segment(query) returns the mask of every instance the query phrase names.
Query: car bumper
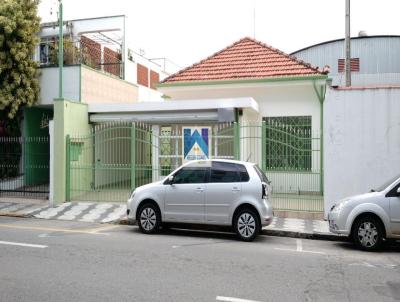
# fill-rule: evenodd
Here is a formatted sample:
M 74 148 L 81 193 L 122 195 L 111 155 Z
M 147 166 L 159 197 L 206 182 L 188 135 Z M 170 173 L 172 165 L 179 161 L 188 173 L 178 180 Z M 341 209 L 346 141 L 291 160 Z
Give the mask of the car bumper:
M 271 224 L 273 220 L 273 209 L 271 204 L 268 199 L 264 199 L 263 201 L 263 205 L 260 210 L 261 225 L 262 227 L 267 226 Z
M 273 216 L 269 216 L 265 217 L 262 217 L 261 219 L 261 223 L 262 227 L 263 227 L 267 226 L 271 224 L 273 220 Z
M 127 208 L 126 212 L 127 218 L 127 219 L 130 223 L 135 224 L 136 222 L 136 213 L 130 209 L 129 202 Z
M 333 233 L 343 235 L 349 235 L 350 233 L 350 231 L 344 228 L 344 227 L 341 223 L 337 214 L 335 213 L 330 212 L 328 215 L 329 229 L 330 232 Z

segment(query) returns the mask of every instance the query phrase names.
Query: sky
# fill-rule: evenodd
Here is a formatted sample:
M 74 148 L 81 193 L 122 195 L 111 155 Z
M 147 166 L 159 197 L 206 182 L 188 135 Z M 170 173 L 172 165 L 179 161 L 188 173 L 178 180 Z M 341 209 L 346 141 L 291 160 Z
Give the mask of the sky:
M 144 49 L 146 58 L 165 57 L 174 62 L 180 67 L 186 67 L 207 57 L 238 40 L 246 36 L 253 37 L 265 43 L 288 53 L 321 42 L 344 37 L 345 29 L 345 0 L 179 0 L 64 0 L 64 20 L 122 14 L 127 16 L 127 46 L 137 51 Z M 400 8 L 400 0 L 351 0 L 351 36 L 357 36 L 362 29 L 369 35 L 400 35 L 400 19 L 398 15 Z M 40 0 L 39 13 L 43 22 L 55 21 L 57 17 L 58 0 Z

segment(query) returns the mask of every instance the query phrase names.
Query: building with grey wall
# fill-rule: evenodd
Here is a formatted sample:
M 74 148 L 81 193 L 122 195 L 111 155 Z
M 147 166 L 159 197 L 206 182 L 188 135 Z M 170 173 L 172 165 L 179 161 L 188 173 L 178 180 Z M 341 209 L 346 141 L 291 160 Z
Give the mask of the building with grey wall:
M 359 86 L 395 85 L 400 83 L 400 36 L 387 35 L 371 36 L 366 36 L 364 32 L 360 32 L 360 36 L 351 38 L 351 64 L 352 86 Z M 332 78 L 332 86 L 345 86 L 344 62 L 345 52 L 345 43 L 344 39 L 337 39 L 312 45 L 294 52 L 291 55 L 320 68 L 324 68 L 325 66 L 329 66 L 329 77 Z

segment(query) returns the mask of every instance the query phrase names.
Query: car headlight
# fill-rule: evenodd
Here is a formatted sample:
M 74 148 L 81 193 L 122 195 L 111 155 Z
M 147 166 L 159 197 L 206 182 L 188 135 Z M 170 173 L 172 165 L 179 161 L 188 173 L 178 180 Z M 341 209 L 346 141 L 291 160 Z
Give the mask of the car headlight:
M 337 203 L 339 204 L 334 204 L 331 209 L 331 212 L 340 212 L 344 207 L 346 203 L 346 201 L 342 201 L 342 202 Z

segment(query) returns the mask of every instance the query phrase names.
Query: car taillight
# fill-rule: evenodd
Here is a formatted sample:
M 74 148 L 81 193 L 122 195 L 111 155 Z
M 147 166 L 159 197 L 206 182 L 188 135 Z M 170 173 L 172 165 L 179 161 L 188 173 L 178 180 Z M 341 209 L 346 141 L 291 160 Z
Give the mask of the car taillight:
M 262 183 L 262 199 L 266 198 L 267 196 L 267 188 L 266 184 Z

